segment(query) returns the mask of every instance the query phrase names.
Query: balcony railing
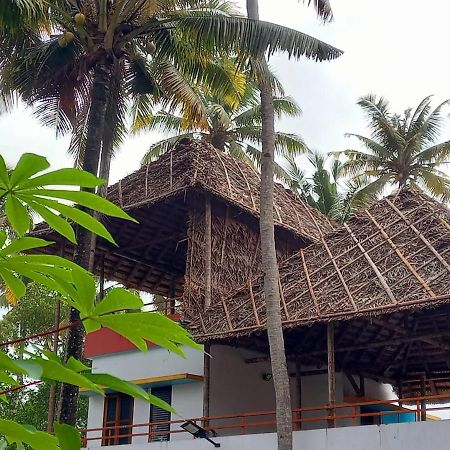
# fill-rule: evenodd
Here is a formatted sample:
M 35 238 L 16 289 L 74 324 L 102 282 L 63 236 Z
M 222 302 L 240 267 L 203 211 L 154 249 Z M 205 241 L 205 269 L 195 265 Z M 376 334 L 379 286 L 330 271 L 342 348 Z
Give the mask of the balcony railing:
M 325 428 L 343 426 L 358 426 L 365 418 L 374 423 L 383 423 L 381 418 L 390 417 L 389 423 L 395 423 L 427 420 L 427 414 L 450 410 L 450 395 L 432 395 L 389 400 L 365 401 L 297 408 L 293 409 L 293 425 L 295 431 L 311 427 L 306 424 L 317 424 L 313 428 Z M 174 420 L 163 422 L 153 422 L 95 428 L 81 430 L 85 447 L 92 441 L 101 441 L 101 445 L 111 445 L 111 439 L 115 438 L 126 439 L 131 443 L 134 437 L 147 437 L 149 442 L 156 440 L 168 440 L 172 434 L 186 433 L 180 426 L 185 420 Z M 262 433 L 275 430 L 275 411 L 265 411 L 206 417 L 190 419 L 219 436 L 223 434 L 229 435 L 238 434 Z M 367 411 L 368 408 L 387 407 L 393 409 L 376 411 Z M 163 431 L 159 431 L 160 427 L 170 429 Z M 364 424 L 368 424 L 366 419 Z M 143 432 L 142 428 L 147 428 Z

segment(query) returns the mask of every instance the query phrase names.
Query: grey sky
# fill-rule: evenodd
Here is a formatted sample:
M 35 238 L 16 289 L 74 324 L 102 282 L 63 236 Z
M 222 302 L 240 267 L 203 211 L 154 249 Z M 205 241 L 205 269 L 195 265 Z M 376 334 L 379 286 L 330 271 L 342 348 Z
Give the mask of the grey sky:
M 345 132 L 367 133 L 363 116 L 355 104 L 359 97 L 370 92 L 387 97 L 394 108 L 400 112 L 408 106 L 415 106 L 425 95 L 434 94 L 436 103 L 449 98 L 450 58 L 450 48 L 448 44 L 448 15 L 450 8 L 445 0 L 430 0 L 426 2 L 417 0 L 332 0 L 335 17 L 334 23 L 325 25 L 319 23 L 312 8 L 306 8 L 296 0 L 260 0 L 261 18 L 295 28 L 319 38 L 344 50 L 345 55 L 333 62 L 319 64 L 304 60 L 299 62 L 278 56 L 271 59 L 271 64 L 284 84 L 287 93 L 298 101 L 304 112 L 302 118 L 282 121 L 277 125 L 280 130 L 300 133 L 311 147 L 324 152 L 345 149 L 353 144 L 343 136 Z M 41 126 L 24 108 L 11 114 L 0 117 L 1 151 L 11 163 L 19 154 L 29 150 L 47 156 L 55 167 L 71 165 L 71 159 L 66 155 L 67 139 L 55 139 L 53 131 Z M 112 165 L 112 180 L 114 181 L 136 169 L 145 150 L 158 136 L 146 134 L 127 140 Z M 449 121 L 442 138 L 450 138 Z M 245 0 L 240 0 L 238 4 L 245 5 Z

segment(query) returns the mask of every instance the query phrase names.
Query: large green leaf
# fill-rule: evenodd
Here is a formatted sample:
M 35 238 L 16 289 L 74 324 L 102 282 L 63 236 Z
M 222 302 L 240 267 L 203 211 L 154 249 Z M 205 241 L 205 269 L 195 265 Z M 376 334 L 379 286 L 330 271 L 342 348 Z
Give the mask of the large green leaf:
M 180 345 L 186 345 L 200 350 L 202 347 L 195 343 L 188 332 L 179 325 L 167 317 L 158 313 L 150 312 L 134 312 L 136 313 L 118 314 L 114 314 L 96 317 L 91 317 L 91 321 L 97 323 L 114 331 L 123 336 L 138 347 L 142 352 L 147 350 L 147 342 L 151 342 L 155 344 L 168 349 L 184 357 L 184 353 Z
M 67 202 L 78 204 L 83 207 L 96 212 L 128 220 L 134 220 L 129 215 L 107 200 L 88 192 L 79 191 L 80 188 L 93 188 L 101 185 L 105 181 L 93 175 L 78 169 L 62 169 L 41 174 L 39 173 L 48 169 L 49 164 L 46 158 L 33 154 L 23 154 L 15 168 L 9 174 L 4 160 L 0 158 L 0 198 L 4 197 L 6 214 L 11 226 L 19 235 L 23 235 L 28 229 L 31 223 L 28 208 L 35 211 L 47 221 L 48 225 L 72 242 L 76 242 L 72 223 L 77 224 L 113 243 L 114 239 L 103 224 L 86 212 L 68 205 Z M 68 186 L 78 189 L 54 189 L 54 185 Z
M 23 443 L 28 445 L 35 450 L 60 450 L 57 438 L 49 434 L 32 429 L 28 426 L 22 425 L 10 420 L 0 419 L 0 435 L 4 435 L 9 443 Z
M 136 310 L 141 308 L 144 304 L 142 300 L 138 296 L 131 292 L 125 289 L 121 288 L 114 288 L 108 292 L 104 299 L 96 305 L 92 313 L 93 315 L 97 316 L 118 311 L 129 310 Z
M 63 424 L 55 423 L 54 428 L 55 434 L 59 442 L 59 446 L 61 450 L 77 450 L 81 448 L 81 439 L 80 432 L 75 428 L 67 424 Z

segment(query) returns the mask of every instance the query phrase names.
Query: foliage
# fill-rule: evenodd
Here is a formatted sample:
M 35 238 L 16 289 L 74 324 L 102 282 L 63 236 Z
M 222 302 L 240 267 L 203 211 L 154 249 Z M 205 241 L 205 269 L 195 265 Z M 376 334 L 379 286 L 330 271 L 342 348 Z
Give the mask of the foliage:
M 365 151 L 351 150 L 335 153 L 338 156 L 343 155 L 347 158 L 343 168 L 345 174 L 349 175 L 356 181 L 362 177 L 367 177 L 371 181 L 362 188 L 362 192 L 372 195 L 379 195 L 388 185 L 393 184 L 399 187 L 409 185 L 421 188 L 433 196 L 438 197 L 443 201 L 450 201 L 450 180 L 443 170 L 443 166 L 449 163 L 450 147 L 450 141 L 437 143 L 442 126 L 442 117 L 441 110 L 448 101 L 442 103 L 433 110 L 430 96 L 420 102 L 416 109 L 407 109 L 402 115 L 394 114 L 390 111 L 388 102 L 383 97 L 377 98 L 371 94 L 360 99 L 358 103 L 368 117 L 371 134 L 370 138 L 355 134 L 348 134 L 361 142 L 365 148 Z
M 361 177 L 356 180 L 350 180 L 344 176 L 344 164 L 337 159 L 317 153 L 309 153 L 308 160 L 312 167 L 313 172 L 311 176 L 306 176 L 305 172 L 293 158 L 288 158 L 286 170 L 290 180 L 289 185 L 293 192 L 302 198 L 311 206 L 317 209 L 331 218 L 340 222 L 344 222 L 350 218 L 353 213 L 371 203 L 376 198 L 362 191 L 361 189 L 367 181 L 366 177 Z
M 198 95 L 207 113 L 207 123 L 204 127 L 198 126 L 189 120 L 184 111 L 179 115 L 173 114 L 167 111 L 161 111 L 154 115 L 143 118 L 134 126 L 134 130 L 158 130 L 174 135 L 151 145 L 143 159 L 142 164 L 152 161 L 168 151 L 182 138 L 200 138 L 210 143 L 219 150 L 227 152 L 232 156 L 259 169 L 261 162 L 261 144 L 262 128 L 261 105 L 257 89 L 253 83 L 248 82 L 246 87 L 245 94 L 239 102 L 230 102 L 225 98 L 214 95 L 209 95 L 199 89 Z M 305 152 L 306 146 L 301 137 L 295 134 L 276 132 L 275 137 L 277 155 L 287 157 L 292 157 Z M 277 118 L 284 116 L 296 117 L 302 112 L 297 104 L 292 98 L 284 96 L 278 96 L 273 98 Z M 277 166 L 276 174 L 279 179 L 286 180 L 286 174 L 281 167 Z
M 0 402 L 0 417 L 21 423 L 25 423 L 37 429 L 42 431 L 46 430 L 48 414 L 48 403 L 50 392 L 50 384 L 42 384 L 14 392 L 9 397 L 8 402 Z M 88 396 L 80 396 L 79 401 L 79 410 L 77 426 L 81 428 L 86 427 L 87 423 Z M 59 389 L 56 390 L 57 394 L 59 394 Z
M 14 306 L 13 304 L 0 320 L 0 342 L 18 339 L 23 336 L 33 335 L 54 327 L 55 318 L 54 307 L 59 295 L 45 288 L 41 285 L 37 283 L 28 283 L 26 287 L 26 293 Z M 37 345 L 41 348 L 51 349 L 49 336 L 27 342 Z
M 15 46 L 15 52 L 5 52 L 4 59 L 0 66 L 1 96 L 9 106 L 15 94 L 35 107 L 35 113 L 45 124 L 54 127 L 58 133 L 72 133 L 71 150 L 82 162 L 91 107 L 95 68 L 100 64 L 108 68 L 109 80 L 105 127 L 101 132 L 106 149 L 119 146 L 126 134 L 126 116 L 129 111 L 134 118 L 145 117 L 160 103 L 173 114 L 180 106 L 184 108 L 192 123 L 199 126 L 207 124 L 207 114 L 193 87 L 198 84 L 206 85 L 218 95 L 240 98 L 242 94 L 234 76 L 239 66 L 248 66 L 249 57 L 281 50 L 295 57 L 305 56 L 317 60 L 326 60 L 339 57 L 340 51 L 308 35 L 274 24 L 250 20 L 239 15 L 230 2 L 222 1 L 192 0 L 179 2 L 168 0 L 156 2 L 145 0 L 141 2 L 105 1 L 84 0 L 80 4 L 69 0 L 57 0 L 45 3 L 44 13 L 36 6 L 38 20 L 30 20 L 27 7 L 17 11 L 10 23 L 19 34 L 26 27 L 27 45 Z M 232 68 L 220 58 L 224 55 L 239 55 L 238 59 Z M 86 21 L 81 25 L 74 20 L 80 8 Z M 0 44 L 9 38 L 8 33 L 0 34 Z M 46 17 L 45 27 L 40 23 Z
M 80 170 L 66 169 L 36 175 L 48 167 L 46 159 L 26 153 L 10 173 L 6 171 L 4 163 L 0 166 L 0 181 L 1 195 L 13 203 L 13 209 L 6 207 L 10 226 L 22 237 L 14 238 L 7 242 L 4 232 L 3 247 L 0 253 L 0 272 L 5 282 L 25 303 L 27 286 L 22 280 L 23 276 L 56 292 L 55 296 L 65 304 L 79 310 L 82 323 L 88 333 L 103 326 L 113 330 L 130 340 L 143 351 L 147 350 L 147 341 L 151 341 L 183 356 L 182 345 L 200 348 L 179 325 L 156 312 L 135 312 L 143 307 L 143 301 L 136 295 L 122 288 L 111 288 L 103 299 L 97 300 L 95 280 L 91 274 L 63 258 L 43 255 L 27 255 L 22 252 L 50 244 L 43 240 L 23 235 L 30 225 L 27 219 L 19 213 L 25 204 L 40 214 L 46 207 L 56 218 L 56 227 L 71 237 L 63 223 L 71 227 L 69 220 L 85 227 L 89 223 L 90 229 L 103 233 L 103 226 L 94 218 L 67 212 L 67 208 L 76 209 L 63 204 L 60 200 L 79 201 L 84 207 L 127 220 L 132 220 L 129 216 L 107 201 L 82 191 L 58 189 L 61 185 L 74 187 L 100 184 L 101 180 Z M 67 383 L 86 388 L 101 395 L 105 394 L 105 389 L 112 389 L 171 410 L 170 406 L 133 384 L 108 374 L 92 373 L 90 367 L 71 357 L 65 362 L 57 355 L 45 349 L 27 346 L 23 355 L 14 355 L 5 351 L 0 351 L 0 395 L 5 401 L 5 394 L 17 388 L 20 380 L 40 380 L 46 384 L 56 382 Z M 26 444 L 37 450 L 46 449 L 73 449 L 81 447 L 78 431 L 66 425 L 56 426 L 54 436 L 20 424 L 13 419 L 0 418 L 0 434 L 9 443 Z M 33 396 L 37 393 L 33 391 L 23 395 Z M 49 185 L 58 187 L 48 190 Z

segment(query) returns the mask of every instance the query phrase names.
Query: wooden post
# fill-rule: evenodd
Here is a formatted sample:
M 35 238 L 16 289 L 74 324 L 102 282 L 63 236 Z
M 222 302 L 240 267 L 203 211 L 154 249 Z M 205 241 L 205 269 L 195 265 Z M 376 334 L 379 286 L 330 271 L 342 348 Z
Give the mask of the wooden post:
M 336 402 L 336 398 L 335 365 L 335 360 L 334 337 L 334 324 L 330 322 L 327 325 L 327 343 L 328 365 L 328 400 L 329 404 L 328 413 L 329 416 L 334 416 L 335 412 L 334 406 Z M 334 428 L 336 424 L 334 419 L 328 419 L 328 428 Z
M 210 415 L 210 361 L 211 359 L 210 354 L 211 346 L 208 344 L 204 344 L 204 370 L 203 393 L 203 417 L 207 419 Z M 209 426 L 209 420 L 205 419 L 203 421 L 203 427 L 207 429 Z
M 403 404 L 402 400 L 403 398 L 403 383 L 401 379 L 399 379 L 397 385 L 398 383 L 398 391 L 399 403 L 399 407 L 402 408 Z
M 210 197 L 207 197 L 205 203 L 205 301 L 204 305 L 206 310 L 211 304 L 211 274 L 212 266 L 211 268 L 212 254 L 212 227 L 211 206 L 211 202 Z
M 301 371 L 301 362 L 300 358 L 297 358 L 295 364 L 296 374 L 295 372 L 297 389 L 298 399 L 298 408 L 302 408 L 302 392 Z M 302 426 L 302 422 L 301 421 L 302 417 L 302 413 L 300 410 L 295 418 L 299 421 L 296 424 L 296 428 L 297 430 L 301 430 Z
M 365 397 L 366 396 L 365 389 L 365 377 L 362 375 L 359 376 L 360 384 L 360 395 L 361 397 Z
M 427 420 L 426 413 L 426 401 L 424 398 L 420 403 L 420 412 L 421 410 L 420 419 L 421 421 L 425 421 Z M 421 396 L 424 397 L 426 396 L 426 375 L 422 373 L 421 378 Z
M 100 294 L 100 299 L 101 301 L 104 297 L 105 288 L 104 290 L 105 280 L 105 273 L 104 266 L 105 254 L 103 251 L 102 255 L 100 265 L 101 263 L 100 271 L 100 275 L 99 279 L 100 289 L 99 288 Z
M 204 309 L 206 310 L 211 304 L 212 276 L 212 225 L 211 200 L 209 196 L 205 199 L 205 296 Z M 204 377 L 203 400 L 203 417 L 206 418 L 210 416 L 210 355 L 210 345 L 205 343 L 204 350 Z M 203 420 L 203 428 L 209 428 L 209 420 Z

